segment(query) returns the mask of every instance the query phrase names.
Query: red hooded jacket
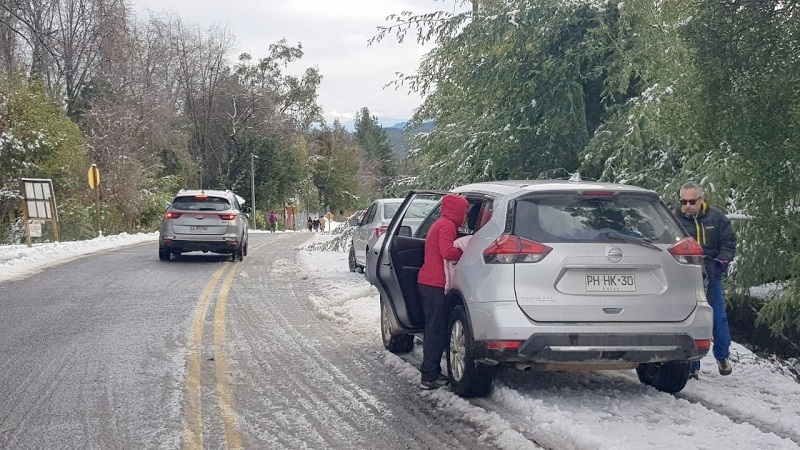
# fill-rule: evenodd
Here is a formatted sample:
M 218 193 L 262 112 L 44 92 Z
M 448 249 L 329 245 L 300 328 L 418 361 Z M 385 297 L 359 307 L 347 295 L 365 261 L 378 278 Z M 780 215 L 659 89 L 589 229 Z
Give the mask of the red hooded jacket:
M 444 259 L 458 261 L 462 254 L 461 250 L 453 246 L 453 243 L 458 236 L 458 228 L 465 220 L 468 206 L 468 202 L 465 198 L 455 194 L 447 194 L 442 200 L 442 216 L 435 221 L 428 233 L 425 243 L 424 261 L 418 275 L 418 284 L 444 288 L 446 279 L 445 274 Z

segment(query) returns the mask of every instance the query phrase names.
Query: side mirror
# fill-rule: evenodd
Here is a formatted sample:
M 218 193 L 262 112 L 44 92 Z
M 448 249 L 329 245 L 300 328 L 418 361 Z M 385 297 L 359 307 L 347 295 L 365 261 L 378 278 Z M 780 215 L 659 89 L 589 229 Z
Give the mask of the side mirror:
M 167 204 L 166 204 L 164 208 L 164 212 L 166 212 L 169 208 L 172 205 L 169 203 Z
M 247 206 L 243 206 L 241 209 L 242 212 L 249 215 L 252 212 L 251 207 Z
M 411 227 L 409 226 L 400 226 L 398 232 L 398 236 L 412 237 Z

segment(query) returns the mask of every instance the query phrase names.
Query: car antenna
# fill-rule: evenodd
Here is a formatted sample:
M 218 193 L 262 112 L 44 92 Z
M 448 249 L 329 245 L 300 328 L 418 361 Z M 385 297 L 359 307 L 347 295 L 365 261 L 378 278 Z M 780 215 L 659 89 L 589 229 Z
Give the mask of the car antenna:
M 582 182 L 582 179 L 579 172 L 577 171 L 572 174 L 571 175 L 569 179 L 570 182 Z

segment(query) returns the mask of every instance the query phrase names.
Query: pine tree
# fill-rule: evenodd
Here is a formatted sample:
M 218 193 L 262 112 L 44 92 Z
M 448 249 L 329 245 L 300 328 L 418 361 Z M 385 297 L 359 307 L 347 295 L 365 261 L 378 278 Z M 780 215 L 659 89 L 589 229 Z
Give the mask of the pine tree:
M 380 187 L 385 192 L 386 188 L 393 182 L 397 172 L 397 163 L 396 158 L 392 151 L 388 136 L 386 132 L 378 122 L 378 117 L 371 115 L 368 107 L 362 108 L 354 122 L 355 130 L 354 136 L 356 141 L 362 148 L 369 162 L 375 165 Z

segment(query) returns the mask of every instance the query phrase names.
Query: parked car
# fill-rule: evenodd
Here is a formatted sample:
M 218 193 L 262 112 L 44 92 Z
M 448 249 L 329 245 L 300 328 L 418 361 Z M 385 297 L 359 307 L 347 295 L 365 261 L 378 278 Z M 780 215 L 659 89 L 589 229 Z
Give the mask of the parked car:
M 712 331 L 712 311 L 704 295 L 701 246 L 684 232 L 655 192 L 627 185 L 577 181 L 506 181 L 471 184 L 452 190 L 469 200 L 468 218 L 459 233 L 473 235 L 456 267 L 447 298 L 455 305 L 449 324 L 449 347 L 447 351 L 447 374 L 452 391 L 464 397 L 488 395 L 495 372 L 501 365 L 513 365 L 522 370 L 561 370 L 635 369 L 641 382 L 672 394 L 684 388 L 689 376 L 690 362 L 704 356 L 709 350 Z M 381 308 L 381 329 L 385 348 L 398 354 L 413 349 L 414 335 L 423 333 L 424 319 L 416 288 L 417 274 L 423 262 L 424 242 L 431 225 L 440 215 L 440 206 L 435 207 L 415 231 L 404 225 L 404 218 L 421 196 L 429 202 L 432 195 L 444 196 L 445 192 L 411 191 L 399 208 L 395 218 L 367 255 L 366 278 L 379 289 Z
M 349 252 L 348 263 L 350 272 L 362 271 L 366 262 L 366 253 L 372 244 L 387 228 L 395 213 L 405 199 L 399 198 L 376 199 L 365 211 L 353 233 Z M 439 200 L 420 200 L 404 214 L 403 224 L 410 227 L 412 231 L 416 229 L 430 210 L 437 204 Z
M 360 220 L 363 216 L 363 215 L 366 210 L 358 210 L 348 217 L 347 222 L 347 226 L 352 227 L 357 227 Z
M 159 232 L 159 260 L 169 261 L 172 256 L 177 256 L 185 252 L 198 251 L 231 254 L 233 259 L 241 261 L 247 253 L 248 239 L 248 215 L 251 208 L 241 206 L 245 200 L 228 190 L 181 190 L 166 208 Z

